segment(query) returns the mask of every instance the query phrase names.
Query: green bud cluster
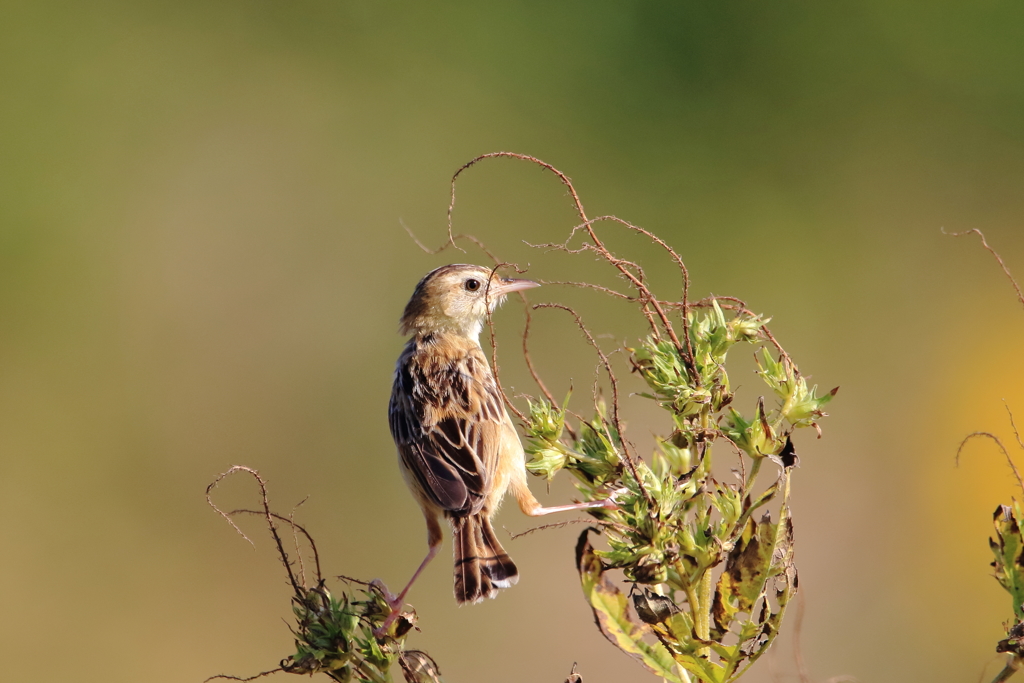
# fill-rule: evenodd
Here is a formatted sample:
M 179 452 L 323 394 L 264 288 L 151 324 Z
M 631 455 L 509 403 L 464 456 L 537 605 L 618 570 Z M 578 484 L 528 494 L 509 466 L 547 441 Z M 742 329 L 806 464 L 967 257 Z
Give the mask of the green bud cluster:
M 435 665 L 425 653 L 402 649 L 405 636 L 414 627 L 415 613 L 403 613 L 388 629 L 387 638 L 379 637 L 374 631 L 381 626 L 391 609 L 377 585 L 371 585 L 360 592 L 362 599 L 353 599 L 345 592 L 337 599 L 322 585 L 305 591 L 303 595 L 292 599 L 292 608 L 297 624 L 292 630 L 297 651 L 280 663 L 281 669 L 289 673 L 306 674 L 324 673 L 339 683 L 393 683 L 392 669 L 398 664 L 406 680 L 412 683 L 439 683 Z
M 527 464 L 527 470 L 550 481 L 560 471 L 568 467 L 580 480 L 593 486 L 602 484 L 617 474 L 620 465 L 613 442 L 618 442 L 617 432 L 606 421 L 604 405 L 598 404 L 594 421 L 581 423 L 579 432 L 571 447 L 562 439 L 569 396 L 567 396 L 561 408 L 543 400 L 529 402 L 529 421 L 526 426 L 527 438 L 526 452 L 533 457 Z
M 759 374 L 781 400 L 779 411 L 779 420 L 786 419 L 793 427 L 804 427 L 813 426 L 818 418 L 826 415 L 822 409 L 836 394 L 838 387 L 822 397 L 816 397 L 817 385 L 808 390 L 805 379 L 797 375 L 791 360 L 785 355 L 776 361 L 766 349 L 762 349 L 762 353 L 758 360 Z

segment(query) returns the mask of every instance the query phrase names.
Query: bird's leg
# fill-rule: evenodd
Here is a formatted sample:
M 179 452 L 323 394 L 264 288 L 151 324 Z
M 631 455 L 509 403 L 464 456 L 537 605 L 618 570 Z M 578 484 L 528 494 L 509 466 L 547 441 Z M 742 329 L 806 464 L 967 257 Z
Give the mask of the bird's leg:
M 437 554 L 442 544 L 443 536 L 441 528 L 436 516 L 424 511 L 428 528 L 428 542 L 429 548 L 428 553 L 401 592 L 396 596 L 392 595 L 385 587 L 384 591 L 385 599 L 389 604 L 391 611 L 381 626 L 374 631 L 374 635 L 379 637 L 385 634 L 391 625 L 398 617 L 405 602 L 405 597 L 416 580 L 426 567 Z
M 529 489 L 525 481 L 513 480 L 510 485 L 513 494 L 516 498 L 522 512 L 528 516 L 535 517 L 554 513 L 593 509 L 619 509 L 615 498 L 626 489 L 620 489 L 615 491 L 605 500 L 548 507 L 542 506 Z
M 522 511 L 529 516 L 533 517 L 562 512 L 566 512 L 578 510 L 597 509 L 618 509 L 618 506 L 614 500 L 614 496 L 610 496 L 609 498 L 599 501 L 563 505 L 559 506 L 545 507 L 539 505 L 523 508 Z
M 385 599 L 389 604 L 391 611 L 383 623 L 374 633 L 379 636 L 384 634 L 401 613 L 401 609 L 405 603 L 405 597 L 413 584 L 425 568 L 436 555 L 439 549 L 441 544 L 439 543 L 430 547 L 428 553 L 403 590 L 396 597 L 385 589 Z

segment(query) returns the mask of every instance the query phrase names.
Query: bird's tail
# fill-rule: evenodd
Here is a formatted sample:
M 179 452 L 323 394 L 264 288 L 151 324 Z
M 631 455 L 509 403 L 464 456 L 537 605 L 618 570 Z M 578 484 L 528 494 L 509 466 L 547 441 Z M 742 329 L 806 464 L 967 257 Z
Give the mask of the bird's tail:
M 455 596 L 458 603 L 477 603 L 486 598 L 495 598 L 499 588 L 507 588 L 517 583 L 519 577 L 516 565 L 506 553 L 497 539 L 486 513 L 482 513 L 452 519 L 454 539 L 455 567 L 454 578 Z

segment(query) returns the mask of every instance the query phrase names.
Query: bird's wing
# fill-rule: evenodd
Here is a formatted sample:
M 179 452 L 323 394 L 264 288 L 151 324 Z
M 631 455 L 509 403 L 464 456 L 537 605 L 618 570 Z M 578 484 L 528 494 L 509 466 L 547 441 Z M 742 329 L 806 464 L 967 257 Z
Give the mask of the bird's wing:
M 482 351 L 475 345 L 444 347 L 438 345 L 428 350 L 418 349 L 412 341 L 398 361 L 389 410 L 390 428 L 403 463 L 412 476 L 410 481 L 432 502 L 444 511 L 468 514 L 481 510 L 497 465 L 502 434 L 507 420 L 498 389 Z

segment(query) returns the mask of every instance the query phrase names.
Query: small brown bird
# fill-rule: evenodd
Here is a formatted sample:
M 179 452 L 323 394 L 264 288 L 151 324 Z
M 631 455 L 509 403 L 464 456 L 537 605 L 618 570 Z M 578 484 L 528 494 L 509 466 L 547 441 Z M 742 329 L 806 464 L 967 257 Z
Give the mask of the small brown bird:
M 544 508 L 528 489 L 524 451 L 478 339 L 487 315 L 510 293 L 540 286 L 531 280 L 501 278 L 489 269 L 473 265 L 453 264 L 434 269 L 419 282 L 401 318 L 401 333 L 413 335 L 398 358 L 389 408 L 390 430 L 397 446 L 401 470 L 427 521 L 429 552 L 403 591 L 389 600 L 394 610 L 386 625 L 396 616 L 411 585 L 436 554 L 443 540 L 440 517 L 447 517 L 454 535 L 455 595 L 458 604 L 479 602 L 518 582 L 518 569 L 496 538 L 490 520 L 509 488 L 525 514 L 532 516 L 577 509 L 615 506 L 612 500 Z

